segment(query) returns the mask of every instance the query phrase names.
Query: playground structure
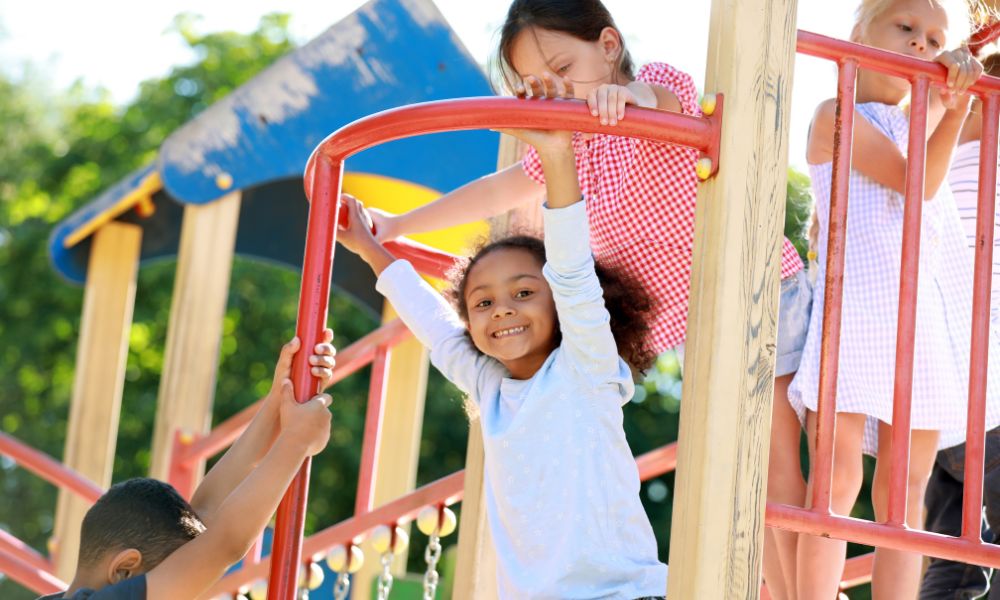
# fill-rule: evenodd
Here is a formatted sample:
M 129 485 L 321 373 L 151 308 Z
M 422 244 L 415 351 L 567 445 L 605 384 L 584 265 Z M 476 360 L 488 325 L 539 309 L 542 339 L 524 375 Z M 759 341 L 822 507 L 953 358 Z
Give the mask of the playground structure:
M 493 98 L 429 103 L 378 114 L 339 129 L 314 151 L 306 169 L 309 221 L 297 333 L 309 345 L 324 327 L 333 259 L 344 160 L 369 147 L 402 137 L 446 130 L 505 127 L 561 128 L 635 136 L 693 146 L 707 154 L 702 173 L 717 171 L 699 193 L 680 441 L 638 458 L 642 479 L 678 468 L 671 556 L 670 598 L 754 598 L 758 596 L 768 433 L 773 374 L 779 245 L 786 155 L 791 64 L 795 45 L 795 0 L 770 4 L 714 0 L 706 90 L 721 93 L 707 101 L 705 118 L 632 109 L 616 130 L 597 125 L 582 107 L 570 102 L 542 103 Z M 860 67 L 909 78 L 913 86 L 901 291 L 894 422 L 907 423 L 913 333 L 928 88 L 945 80 L 942 66 L 800 31 L 796 41 L 800 52 L 837 61 L 839 116 L 832 202 L 824 349 L 815 486 L 809 508 L 768 505 L 766 525 L 981 564 L 1000 567 L 1000 548 L 983 544 L 978 534 L 982 481 L 988 320 L 1000 96 L 1000 80 L 984 77 L 971 90 L 983 99 L 984 111 L 976 258 L 967 461 L 965 498 L 963 536 L 956 539 L 904 527 L 908 428 L 894 428 L 890 514 L 885 524 L 830 514 L 829 498 L 839 313 L 855 77 Z M 400 345 L 410 335 L 398 321 L 391 321 L 339 353 L 335 382 L 369 363 L 374 364 L 363 446 L 361 475 L 354 517 L 301 540 L 309 466 L 307 462 L 279 510 L 271 558 L 254 554 L 212 591 L 228 595 L 269 575 L 268 598 L 292 599 L 297 593 L 300 568 L 327 554 L 342 573 L 357 569 L 355 543 L 377 529 L 382 553 L 392 558 L 397 527 L 419 516 L 431 533 L 444 522 L 447 506 L 464 501 L 454 598 L 490 598 L 490 551 L 481 507 L 482 459 L 473 427 L 467 469 L 389 501 L 379 501 L 375 491 L 385 472 L 384 429 L 396 416 L 386 399 Z M 174 428 L 166 478 L 189 495 L 203 462 L 235 440 L 255 409 L 250 407 L 205 435 Z M 0 531 L 0 570 L 42 593 L 61 587 L 50 560 Z M 0 434 L 0 452 L 91 503 L 101 490 L 65 467 Z M 99 256 L 119 256 L 100 247 L 129 236 L 120 223 L 107 222 L 95 238 L 87 294 L 106 293 L 121 304 L 130 304 L 128 285 L 93 282 Z M 430 275 L 439 275 L 454 260 L 450 254 L 402 241 L 390 249 Z M 304 359 L 292 365 L 296 396 L 303 401 L 316 389 Z M 848 562 L 844 584 L 861 583 L 870 571 L 870 557 Z M 760 31 L 771 32 L 762 47 L 757 41 Z

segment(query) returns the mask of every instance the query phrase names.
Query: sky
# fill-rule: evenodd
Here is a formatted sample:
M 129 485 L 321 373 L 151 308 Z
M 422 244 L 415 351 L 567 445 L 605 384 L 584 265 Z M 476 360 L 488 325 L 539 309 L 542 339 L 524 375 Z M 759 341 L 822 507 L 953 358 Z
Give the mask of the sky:
M 303 44 L 364 3 L 359 0 L 239 0 L 161 0 L 154 2 L 130 0 L 0 0 L 0 70 L 17 78 L 29 64 L 34 72 L 44 73 L 56 90 L 77 82 L 106 88 L 115 102 L 125 103 L 134 97 L 142 80 L 163 75 L 174 65 L 192 62 L 194 57 L 178 34 L 170 31 L 173 16 L 186 12 L 201 15 L 199 30 L 205 32 L 222 30 L 253 31 L 262 15 L 279 11 L 292 15 L 290 27 L 297 40 Z M 710 9 L 710 0 L 604 0 L 638 64 L 661 60 L 690 73 L 703 90 Z M 835 94 L 835 71 L 831 63 L 801 56 L 796 61 L 792 107 L 789 160 L 795 167 L 804 168 L 804 141 L 809 121 L 817 103 Z M 435 0 L 437 5 L 477 62 L 485 63 L 495 44 L 509 0 Z M 822 0 L 799 0 L 798 28 L 846 39 L 851 27 L 853 2 Z

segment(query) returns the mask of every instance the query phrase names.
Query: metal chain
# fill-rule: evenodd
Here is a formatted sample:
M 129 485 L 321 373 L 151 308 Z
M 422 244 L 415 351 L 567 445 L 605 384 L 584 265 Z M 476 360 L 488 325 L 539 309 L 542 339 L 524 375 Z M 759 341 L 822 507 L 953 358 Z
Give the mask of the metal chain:
M 381 562 L 382 570 L 378 578 L 378 596 L 378 600 L 388 600 L 389 593 L 393 584 L 393 577 L 391 573 L 391 568 L 393 560 L 393 555 L 391 551 L 387 551 L 381 555 Z
M 350 578 L 348 572 L 343 572 L 338 574 L 333 590 L 333 596 L 334 600 L 347 600 L 350 588 Z
M 436 534 L 430 536 L 429 542 L 425 552 L 425 560 L 427 564 L 427 569 L 424 576 L 423 585 L 423 600 L 434 600 L 437 587 L 439 583 L 439 575 L 437 571 L 437 565 L 441 557 L 442 548 L 440 542 L 440 537 Z

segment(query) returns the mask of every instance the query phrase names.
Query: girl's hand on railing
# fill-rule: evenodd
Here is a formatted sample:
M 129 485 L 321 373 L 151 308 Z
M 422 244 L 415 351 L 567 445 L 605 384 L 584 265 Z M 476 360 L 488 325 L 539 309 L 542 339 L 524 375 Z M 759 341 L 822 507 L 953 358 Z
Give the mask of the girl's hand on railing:
M 383 211 L 369 206 L 366 210 L 371 220 L 375 230 L 374 234 L 376 240 L 380 243 L 390 242 L 408 232 L 401 230 L 402 219 L 404 215 L 397 215 Z
M 348 194 L 342 194 L 341 200 L 347 209 L 347 216 L 346 223 L 340 221 L 337 240 L 346 248 L 357 255 L 370 265 L 377 276 L 394 261 L 395 257 L 386 250 L 376 238 L 372 230 L 373 225 L 371 216 L 359 200 Z
M 948 68 L 947 87 L 941 91 L 941 99 L 944 106 L 950 110 L 967 110 L 969 99 L 964 92 L 979 79 L 983 72 L 983 65 L 973 57 L 965 46 L 957 49 L 943 52 L 937 56 L 934 60 Z
M 551 73 L 546 71 L 539 76 L 530 75 L 524 78 L 518 85 L 515 91 L 518 97 L 523 99 L 532 98 L 541 100 L 562 99 L 570 99 L 574 98 L 573 82 L 566 78 L 558 78 Z M 498 129 L 502 133 L 506 133 L 532 146 L 541 154 L 548 152 L 559 151 L 572 147 L 572 131 L 521 129 Z

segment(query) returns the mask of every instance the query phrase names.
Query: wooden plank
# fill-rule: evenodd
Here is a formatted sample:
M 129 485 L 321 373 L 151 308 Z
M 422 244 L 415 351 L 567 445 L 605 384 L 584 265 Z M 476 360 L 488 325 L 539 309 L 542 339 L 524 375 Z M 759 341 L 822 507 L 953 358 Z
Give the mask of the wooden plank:
M 498 597 L 496 573 L 496 558 L 486 518 L 483 490 L 484 460 L 481 426 L 478 418 L 471 418 L 465 470 L 466 476 L 459 528 L 458 553 L 452 598 L 469 598 L 491 600 Z M 540 206 L 526 206 L 509 212 L 490 221 L 491 231 L 495 233 L 534 227 L 541 232 L 541 217 Z M 525 147 L 517 139 L 507 135 L 502 134 L 498 154 L 497 171 L 520 161 Z
M 176 276 L 167 336 L 163 371 L 159 391 L 152 450 L 151 477 L 166 480 L 169 472 L 169 463 L 174 431 L 181 429 L 198 434 L 205 434 L 210 427 L 223 320 L 228 292 L 241 199 L 240 192 L 233 192 L 216 201 L 203 205 L 186 205 L 182 227 Z M 203 464 L 196 469 L 195 486 L 203 471 Z
M 415 490 L 426 393 L 429 360 L 427 349 L 414 337 L 392 348 L 383 409 L 383 426 L 374 484 L 374 507 L 381 506 Z M 367 539 L 361 546 L 366 558 L 364 566 L 352 579 L 352 598 L 358 600 L 371 598 L 372 581 L 381 571 L 379 557 Z M 406 553 L 398 556 L 393 565 L 394 574 L 406 573 Z M 387 301 L 383 311 L 383 324 L 393 320 L 398 316 Z
M 702 187 L 698 199 L 679 447 L 668 584 L 670 600 L 755 599 L 759 597 L 775 343 L 787 161 L 787 137 L 795 44 L 796 0 L 713 0 L 708 54 L 706 92 L 725 92 L 720 172 Z
M 106 488 L 111 482 L 135 293 L 142 234 L 141 226 L 111 221 L 94 234 L 87 275 L 76 363 L 76 370 L 63 460 L 66 466 Z M 71 581 L 75 572 L 78 554 L 81 522 L 90 504 L 69 491 L 60 490 L 57 507 L 53 544 L 57 573 L 62 580 Z
M 480 420 L 476 418 L 470 422 L 470 426 L 465 473 L 465 482 L 460 521 L 456 570 L 452 599 L 469 598 L 492 600 L 498 598 L 498 588 L 496 570 L 496 557 L 486 516 L 486 508 L 483 487 L 485 472 L 483 458 L 483 441 Z

